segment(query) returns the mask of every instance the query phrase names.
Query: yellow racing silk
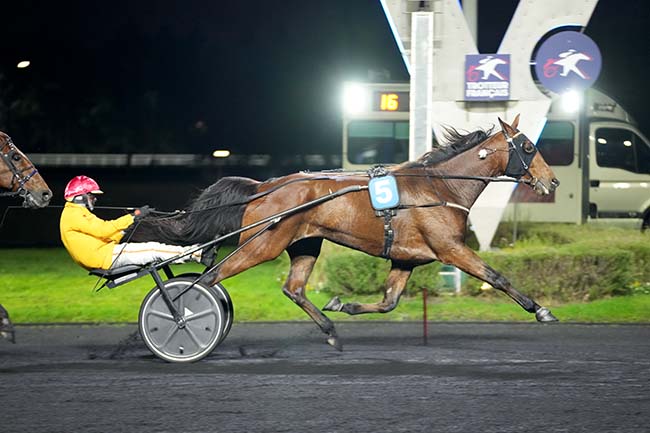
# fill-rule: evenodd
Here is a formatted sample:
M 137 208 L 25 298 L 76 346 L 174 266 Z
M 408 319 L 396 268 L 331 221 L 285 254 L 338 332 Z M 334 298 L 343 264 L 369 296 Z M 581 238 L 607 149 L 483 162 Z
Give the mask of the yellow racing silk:
M 65 206 L 60 219 L 60 231 L 61 239 L 69 254 L 75 262 L 87 269 L 97 268 L 109 269 L 112 263 L 112 256 L 114 247 L 121 239 L 123 235 L 123 230 L 130 226 L 134 220 L 132 215 L 128 214 L 113 220 L 104 220 L 96 216 L 82 205 L 68 202 Z

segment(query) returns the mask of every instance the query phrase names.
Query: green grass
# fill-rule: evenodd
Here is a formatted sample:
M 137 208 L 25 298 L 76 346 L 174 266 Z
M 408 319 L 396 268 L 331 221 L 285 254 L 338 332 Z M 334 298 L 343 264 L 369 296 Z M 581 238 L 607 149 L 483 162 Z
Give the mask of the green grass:
M 6 307 L 15 323 L 108 322 L 136 322 L 141 301 L 154 284 L 150 277 L 145 277 L 112 290 L 93 291 L 98 280 L 73 263 L 64 248 L 48 249 L 0 249 L 0 302 Z M 234 302 L 236 321 L 285 321 L 310 320 L 306 314 L 282 294 L 281 287 L 288 269 L 288 259 L 284 255 L 277 260 L 257 266 L 224 282 Z M 534 321 L 533 317 L 503 295 L 476 298 L 446 295 L 428 299 L 428 318 L 435 321 Z M 548 305 L 556 316 L 564 321 L 587 322 L 650 322 L 650 295 L 640 295 L 613 298 L 587 303 L 577 303 L 562 305 Z M 352 317 L 342 313 L 327 313 L 334 320 L 422 320 L 422 299 L 418 293 L 413 296 L 403 298 L 396 310 L 387 314 L 372 314 Z M 317 307 L 322 307 L 333 295 L 309 287 L 308 296 Z M 175 273 L 198 272 L 203 268 L 197 265 L 189 264 L 174 267 Z M 343 301 L 374 302 L 379 300 L 377 296 L 344 296 Z

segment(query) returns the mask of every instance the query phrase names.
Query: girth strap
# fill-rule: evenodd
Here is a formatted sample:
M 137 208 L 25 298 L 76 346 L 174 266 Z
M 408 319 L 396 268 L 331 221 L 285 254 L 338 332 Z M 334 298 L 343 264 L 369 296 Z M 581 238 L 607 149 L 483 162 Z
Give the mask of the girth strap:
M 382 257 L 389 258 L 390 251 L 393 243 L 394 237 L 394 231 L 392 227 L 392 218 L 394 214 L 394 210 L 387 209 L 382 211 L 384 219 L 384 247 L 382 253 Z
M 376 216 L 383 217 L 384 221 L 383 227 L 384 229 L 384 245 L 381 256 L 385 258 L 389 258 L 390 251 L 394 240 L 395 234 L 392 225 L 392 218 L 396 213 L 396 209 L 384 209 L 375 211 Z M 369 177 L 372 178 L 385 176 L 388 174 L 388 170 L 384 167 L 379 165 L 380 166 L 374 166 L 367 171 Z

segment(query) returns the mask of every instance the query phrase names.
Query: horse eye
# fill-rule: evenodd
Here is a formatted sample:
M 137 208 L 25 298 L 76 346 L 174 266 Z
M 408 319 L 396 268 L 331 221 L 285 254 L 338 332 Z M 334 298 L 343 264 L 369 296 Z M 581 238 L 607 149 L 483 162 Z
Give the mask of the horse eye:
M 526 141 L 523 145 L 522 147 L 524 151 L 525 152 L 529 154 L 534 152 L 535 148 L 531 141 Z
M 21 156 L 18 154 L 14 154 L 12 157 L 13 161 L 16 161 L 17 162 L 21 160 Z

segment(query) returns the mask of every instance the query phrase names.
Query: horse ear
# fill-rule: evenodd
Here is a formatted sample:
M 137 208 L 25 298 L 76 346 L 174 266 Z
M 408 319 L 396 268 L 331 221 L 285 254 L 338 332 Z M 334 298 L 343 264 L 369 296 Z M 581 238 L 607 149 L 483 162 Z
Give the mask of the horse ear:
M 517 129 L 519 122 L 520 114 L 517 114 L 514 120 L 511 125 L 513 129 Z
M 505 122 L 499 117 L 498 119 L 501 126 L 502 131 L 503 131 L 509 135 L 513 135 L 516 131 L 513 126 L 518 123 L 518 119 L 519 118 L 515 119 L 515 123 L 511 126 Z

